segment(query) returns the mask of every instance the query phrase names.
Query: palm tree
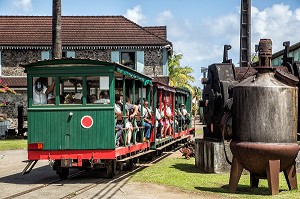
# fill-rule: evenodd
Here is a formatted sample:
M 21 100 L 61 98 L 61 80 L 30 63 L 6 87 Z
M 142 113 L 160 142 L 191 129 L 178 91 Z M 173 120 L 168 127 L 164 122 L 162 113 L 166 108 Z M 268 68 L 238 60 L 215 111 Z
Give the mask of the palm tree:
M 188 66 L 184 66 L 184 67 L 180 65 L 180 60 L 181 60 L 183 55 L 181 54 L 176 54 L 176 53 L 170 57 L 168 62 L 169 72 L 170 84 L 171 86 L 188 88 L 193 94 L 194 91 L 190 83 L 195 81 L 195 78 L 192 76 L 193 70 L 192 68 Z

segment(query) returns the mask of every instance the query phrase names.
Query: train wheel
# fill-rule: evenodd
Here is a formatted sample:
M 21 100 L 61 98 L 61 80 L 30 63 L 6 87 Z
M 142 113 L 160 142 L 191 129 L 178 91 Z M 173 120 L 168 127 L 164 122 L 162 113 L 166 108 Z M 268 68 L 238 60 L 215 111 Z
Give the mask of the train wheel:
M 69 172 L 69 168 L 63 167 L 57 167 L 57 173 L 61 179 L 66 179 L 68 176 Z
M 149 153 L 148 155 L 147 153 L 147 160 L 150 161 L 153 159 L 154 155 L 153 153 Z
M 126 163 L 126 170 L 128 171 L 133 169 L 133 160 L 131 159 L 129 160 L 127 160 Z
M 108 178 L 112 178 L 117 174 L 116 161 L 117 160 L 107 160 L 106 163 L 106 177 Z

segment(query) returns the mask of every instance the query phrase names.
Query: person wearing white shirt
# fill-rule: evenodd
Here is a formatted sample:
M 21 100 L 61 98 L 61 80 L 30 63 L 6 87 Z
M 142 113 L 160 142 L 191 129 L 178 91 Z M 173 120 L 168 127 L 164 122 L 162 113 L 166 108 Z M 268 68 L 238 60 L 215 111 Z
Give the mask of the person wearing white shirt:
M 54 90 L 55 82 L 52 83 L 50 87 L 47 87 L 47 83 L 48 79 L 45 77 L 41 77 L 37 79 L 33 87 L 33 103 L 34 105 L 41 104 L 47 104 L 47 95 L 53 91 Z

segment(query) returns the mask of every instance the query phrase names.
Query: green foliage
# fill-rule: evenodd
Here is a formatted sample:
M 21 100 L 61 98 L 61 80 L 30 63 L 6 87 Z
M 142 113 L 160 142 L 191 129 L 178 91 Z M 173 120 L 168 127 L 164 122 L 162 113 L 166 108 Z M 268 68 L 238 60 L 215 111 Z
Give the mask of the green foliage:
M 250 178 L 248 173 L 241 176 L 236 194 L 232 194 L 228 192 L 229 187 L 228 186 L 230 174 L 229 173 L 219 174 L 211 174 L 201 173 L 195 165 L 195 161 L 194 157 L 189 160 L 184 159 L 184 157 L 179 157 L 177 158 L 166 158 L 152 166 L 149 167 L 139 172 L 132 177 L 133 182 L 134 181 L 149 183 L 154 183 L 163 185 L 172 186 L 201 195 L 206 196 L 209 198 L 252 198 L 256 199 L 265 198 L 299 198 L 300 191 L 295 190 L 291 191 L 288 191 L 288 187 L 283 174 L 280 174 L 280 181 L 279 185 L 280 193 L 275 196 L 270 196 L 268 190 L 268 185 L 267 180 L 261 178 L 258 189 L 250 189 Z M 299 176 L 298 181 L 299 183 Z
M 0 151 L 7 150 L 26 149 L 27 147 L 27 140 L 0 140 Z
M 180 64 L 180 60 L 181 60 L 183 55 L 181 54 L 176 54 L 176 53 L 170 57 L 168 61 L 169 72 L 170 84 L 171 86 L 187 88 L 193 93 L 193 89 L 189 82 L 195 82 L 195 78 L 192 76 L 193 70 L 191 67 L 187 66 L 181 66 Z

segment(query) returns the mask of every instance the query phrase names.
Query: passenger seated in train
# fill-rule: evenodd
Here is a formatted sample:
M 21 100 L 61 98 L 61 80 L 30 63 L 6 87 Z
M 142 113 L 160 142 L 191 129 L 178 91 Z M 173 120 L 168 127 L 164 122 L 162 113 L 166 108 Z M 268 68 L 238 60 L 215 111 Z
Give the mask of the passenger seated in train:
M 109 91 L 105 90 L 103 91 L 101 91 L 99 95 L 99 99 L 94 101 L 93 103 L 102 104 L 110 104 L 109 93 Z
M 155 121 L 156 129 L 156 138 L 159 139 L 162 137 L 162 126 L 163 128 L 162 123 L 161 121 L 162 119 L 161 113 L 159 109 L 159 103 L 157 103 L 155 115 L 156 115 L 156 123 Z
M 151 133 L 152 127 L 153 123 L 152 125 L 151 117 L 152 117 L 151 113 L 151 109 L 148 108 L 148 105 L 149 103 L 146 99 L 143 103 L 143 114 L 144 120 L 143 125 L 145 129 L 145 132 L 143 141 L 146 142 L 150 140 Z
M 190 115 L 187 111 L 184 104 L 181 105 L 182 109 L 182 115 L 184 119 L 184 124 L 183 122 L 184 126 L 184 129 L 188 129 L 187 128 L 190 123 Z
M 130 98 L 127 98 L 127 101 L 125 105 L 126 113 L 125 123 L 125 127 L 127 131 L 127 145 L 132 145 L 131 141 L 133 129 L 133 125 L 132 125 L 131 121 L 137 113 L 138 111 L 138 107 L 135 105 L 131 104 L 131 102 Z M 123 105 L 121 101 L 121 97 L 120 95 L 116 95 L 115 98 L 116 101 L 115 106 L 115 111 L 117 118 L 117 123 L 116 125 L 118 130 L 117 133 L 116 139 L 117 145 L 120 144 L 119 142 L 123 131 L 121 131 L 121 125 L 123 128 L 123 118 L 122 120 Z
M 173 116 L 171 110 L 170 106 L 169 108 L 169 104 L 167 101 L 166 106 L 166 108 L 163 104 L 162 107 L 162 113 L 161 111 L 162 117 L 163 132 L 162 136 L 165 137 L 168 135 L 171 135 L 173 130 L 173 124 L 174 124 L 173 120 Z
M 97 98 L 96 94 L 93 94 L 89 96 L 88 99 L 88 103 L 94 103 L 97 99 Z
M 74 100 L 73 102 L 73 98 L 72 93 L 71 95 L 70 93 L 66 95 L 65 100 L 65 104 L 73 104 Z
M 82 94 L 80 93 L 76 93 L 74 96 L 74 104 L 82 104 Z
M 168 130 L 170 126 L 169 121 L 165 115 L 165 109 L 164 104 L 162 104 L 161 109 L 161 117 L 162 117 L 161 121 L 162 127 L 161 136 L 162 138 L 166 137 L 166 133 Z

